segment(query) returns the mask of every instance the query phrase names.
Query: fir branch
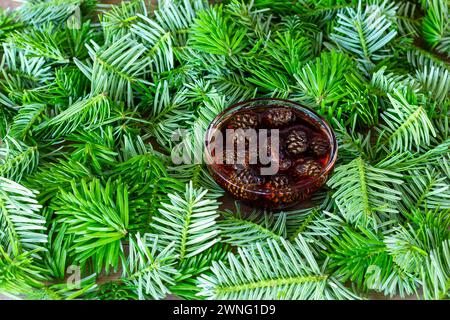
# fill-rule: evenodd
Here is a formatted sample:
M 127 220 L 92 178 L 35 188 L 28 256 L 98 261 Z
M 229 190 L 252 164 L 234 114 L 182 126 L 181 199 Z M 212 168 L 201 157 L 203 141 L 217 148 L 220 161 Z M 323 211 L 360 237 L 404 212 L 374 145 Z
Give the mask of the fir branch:
M 214 118 L 218 114 L 225 108 L 225 97 L 218 94 L 215 88 L 209 86 L 209 83 L 197 82 L 183 93 L 186 99 L 193 99 L 194 103 L 199 101 L 199 97 L 203 98 L 198 106 L 198 118 L 192 123 L 189 131 L 185 132 L 182 131 L 175 135 L 181 141 L 172 149 L 171 154 L 174 166 L 170 166 L 171 176 L 186 183 L 191 181 L 196 188 L 201 187 L 211 190 L 207 197 L 213 198 L 217 198 L 223 195 L 223 191 L 208 173 L 203 162 L 204 143 L 204 139 L 208 125 Z
M 243 248 L 250 246 L 259 241 L 263 242 L 268 239 L 271 239 L 275 241 L 281 241 L 282 238 L 286 238 L 286 215 L 282 213 L 275 217 L 270 213 L 262 213 L 255 210 L 249 214 L 242 213 L 240 206 L 236 202 L 236 207 L 234 211 L 228 210 L 221 213 L 225 219 L 218 222 L 220 228 L 223 240 L 222 241 L 231 245 Z
M 319 208 L 313 208 L 312 210 L 303 215 L 300 219 L 302 220 L 297 226 L 296 230 L 291 234 L 289 240 L 294 241 L 300 234 L 309 245 L 310 245 L 311 249 L 315 256 L 321 255 L 323 251 L 330 251 L 329 245 L 334 237 L 339 235 L 342 228 L 345 224 L 341 217 L 335 214 L 331 213 Z
M 251 79 L 242 78 L 241 72 L 235 72 L 231 70 L 223 69 L 219 68 L 217 69 L 211 70 L 207 78 L 211 83 L 217 91 L 221 95 L 228 98 L 227 101 L 231 104 L 243 100 L 256 98 L 258 88 L 251 83 Z
M 9 95 L 2 98 L 2 103 L 8 106 L 11 104 L 22 104 L 43 102 L 49 95 L 47 92 L 49 82 L 54 79 L 54 74 L 50 67 L 46 64 L 46 60 L 42 57 L 35 57 L 27 55 L 25 52 L 14 47 L 10 44 L 4 43 L 3 48 L 4 53 L 1 65 L 3 79 L 0 82 L 1 88 Z
M 437 208 L 446 209 L 450 209 L 450 188 L 446 179 L 439 171 L 433 168 L 413 171 L 405 175 L 406 183 L 399 186 L 399 189 L 402 193 L 402 207 L 404 211 L 410 210 L 413 208 L 432 209 Z
M 19 18 L 25 23 L 30 23 L 36 25 L 40 25 L 48 22 L 52 22 L 56 24 L 60 24 L 67 21 L 70 16 L 80 7 L 81 1 L 79 0 L 28 0 L 19 8 Z
M 45 244 L 47 240 L 45 221 L 44 217 L 40 213 L 41 208 L 36 199 L 36 193 L 13 181 L 0 176 L 0 249 L 17 256 L 20 257 L 22 251 L 37 252 L 41 252 L 45 251 Z
M 206 250 L 211 247 L 220 240 L 219 235 L 219 231 L 215 221 L 219 215 L 217 213 L 218 205 L 217 201 L 204 198 L 208 190 L 194 189 L 192 183 L 186 186 L 185 195 L 169 194 L 170 203 L 163 203 L 161 209 L 159 209 L 159 216 L 155 216 L 151 225 L 160 239 L 161 243 L 174 243 L 174 249 L 180 261 L 194 256 Z
M 126 284 L 120 280 L 115 280 L 113 281 L 108 281 L 103 283 L 99 283 L 96 290 L 91 293 L 87 295 L 86 299 L 91 300 L 133 300 L 139 299 L 135 289 L 136 288 L 134 285 Z
M 88 47 L 89 53 L 94 65 L 90 68 L 82 65 L 78 59 L 73 59 L 91 81 L 91 95 L 106 94 L 114 101 L 124 100 L 129 105 L 133 105 L 133 88 L 144 85 L 150 85 L 150 83 L 143 78 L 147 71 L 150 61 L 144 55 L 146 48 L 129 37 L 130 35 L 126 35 L 109 46 L 105 46 L 101 47 L 93 41 Z
M 87 130 L 95 128 L 101 125 L 111 114 L 111 103 L 110 98 L 106 95 L 102 93 L 96 95 L 91 95 L 72 104 L 66 109 L 54 117 L 40 124 L 35 130 L 39 133 L 44 132 L 45 135 L 51 137 L 55 137 L 67 135 L 77 130 L 82 129 Z
M 28 293 L 38 288 L 43 286 L 42 282 L 46 279 L 45 274 L 45 270 L 35 264 L 32 251 L 16 253 L 11 253 L 7 251 L 0 245 L 0 274 L 2 275 L 0 278 L 0 293 L 18 300 L 21 295 Z
M 67 190 L 71 188 L 72 181 L 91 180 L 95 177 L 88 168 L 77 162 L 72 160 L 65 160 L 61 159 L 55 163 L 46 163 L 40 166 L 38 170 L 28 177 L 25 184 L 33 189 L 40 190 L 40 193 L 37 195 L 40 203 L 45 204 L 50 201 L 59 194 L 60 190 Z
M 218 261 L 226 261 L 227 253 L 231 252 L 231 248 L 221 243 L 214 244 L 214 246 L 199 254 L 190 258 L 182 260 L 178 267 L 180 275 L 176 277 L 176 284 L 170 287 L 170 291 L 175 295 L 182 298 L 191 300 L 198 299 L 197 295 L 201 290 L 197 285 L 196 280 L 201 274 L 208 273 L 213 262 Z
M 282 33 L 277 33 L 273 41 L 268 44 L 267 48 L 268 52 L 278 64 L 280 64 L 287 73 L 292 76 L 298 72 L 304 61 L 309 60 L 312 56 L 312 44 L 310 40 L 297 34 L 293 34 L 289 32 L 284 32 Z
M 395 94 L 396 92 L 400 92 L 405 95 L 418 92 L 420 88 L 420 84 L 413 78 L 409 75 L 396 74 L 392 72 L 387 73 L 387 67 L 382 67 L 372 75 L 371 84 L 373 87 L 379 90 L 384 94 Z
M 371 165 L 361 158 L 357 158 L 348 164 L 337 167 L 334 176 L 327 182 L 328 186 L 335 189 L 333 196 L 340 211 L 343 216 L 348 222 L 363 226 L 371 225 L 375 226 L 392 215 L 398 212 L 394 202 L 401 200 L 401 193 L 392 188 L 396 185 L 403 183 L 399 174 L 386 170 Z
M 450 74 L 449 70 L 442 67 L 438 67 L 432 66 L 428 69 L 426 64 L 420 72 L 419 69 L 416 73 L 416 77 L 418 81 L 422 84 L 422 90 L 427 93 L 430 98 L 435 101 L 440 105 L 449 104 L 450 82 Z M 442 109 L 445 113 L 446 109 L 443 105 Z
M 27 292 L 26 298 L 33 300 L 77 300 L 81 299 L 91 293 L 95 291 L 97 286 L 95 282 L 96 280 L 96 274 L 94 274 L 80 279 L 78 284 L 64 283 L 60 283 L 43 286 L 43 287 L 38 289 L 31 292 Z
M 409 222 L 405 225 L 395 227 L 385 236 L 384 240 L 387 250 L 394 260 L 396 264 L 406 272 L 419 276 L 426 261 L 433 250 L 439 247 L 442 242 L 448 239 L 449 233 L 448 227 L 450 226 L 450 216 L 448 210 L 413 210 L 408 216 Z
M 122 253 L 121 239 L 127 235 L 129 219 L 128 194 L 127 187 L 119 182 L 114 185 L 109 181 L 103 186 L 98 179 L 94 179 L 89 183 L 83 180 L 79 186 L 73 181 L 69 191 L 61 190 L 52 205 L 56 215 L 56 223 L 62 226 L 67 226 L 66 235 L 74 234 L 74 238 L 70 251 L 76 262 L 83 264 L 92 257 L 95 270 L 99 272 L 105 267 L 107 272 L 111 266 L 117 269 L 120 257 Z
M 388 95 L 392 107 L 382 113 L 381 116 L 385 123 L 380 125 L 378 129 L 381 138 L 390 147 L 392 151 L 404 151 L 413 149 L 417 149 L 421 146 L 430 144 L 431 137 L 436 135 L 435 130 L 428 116 L 424 106 L 416 105 L 411 105 L 398 91 L 395 96 Z
M 181 0 L 179 1 L 163 1 L 159 3 L 158 10 L 154 11 L 155 20 L 165 29 L 173 32 L 175 37 L 174 39 L 177 45 L 184 45 L 187 40 L 187 30 L 193 22 L 198 12 L 210 7 L 200 0 Z
M 161 159 L 153 152 L 147 152 L 143 154 L 135 156 L 122 163 L 116 165 L 115 169 L 111 171 L 110 179 L 120 179 L 127 184 L 129 189 L 130 217 L 129 230 L 136 230 L 147 231 L 149 228 L 149 224 L 153 217 L 163 205 L 161 204 L 169 201 L 168 194 L 184 191 L 185 185 L 181 182 L 171 178 L 168 174 Z
M 114 150 L 114 139 L 112 129 L 112 127 L 105 127 L 105 129 L 101 129 L 98 131 L 94 131 L 82 133 L 83 132 L 72 134 L 67 137 L 66 141 L 70 143 L 70 148 L 74 148 L 70 155 L 72 159 L 90 167 L 96 172 L 100 173 L 102 171 L 115 163 L 115 158 L 117 154 Z
M 125 162 L 136 156 L 154 152 L 151 144 L 146 144 L 141 136 L 137 136 L 133 137 L 124 135 L 121 141 L 119 141 L 118 153 L 118 157 L 121 162 Z
M 224 12 L 222 5 L 211 7 L 210 9 L 199 12 L 190 30 L 189 44 L 195 49 L 215 54 L 231 56 L 239 53 L 246 48 L 247 43 L 247 39 L 245 38 L 247 31 L 245 28 L 239 27 L 232 21 L 232 17 L 228 14 Z
M 24 31 L 16 32 L 10 36 L 9 41 L 13 43 L 20 48 L 26 51 L 30 55 L 36 57 L 44 57 L 54 61 L 57 63 L 69 63 L 69 57 L 63 46 L 64 36 L 63 32 L 55 27 L 53 24 L 47 24 L 39 28 L 31 28 Z
M 27 55 L 27 52 L 16 48 L 12 42 L 5 42 L 3 45 L 3 53 L 2 64 L 3 74 L 5 78 L 10 77 L 20 78 L 23 83 L 22 87 L 30 88 L 45 84 L 49 81 L 53 80 L 54 76 L 50 66 L 47 65 L 44 57 L 39 56 L 35 57 Z
M 347 128 L 334 119 L 335 129 L 336 136 L 338 143 L 340 155 L 340 162 L 344 164 L 348 163 L 358 157 L 367 160 L 372 160 L 376 158 L 377 154 L 373 149 L 372 144 L 372 132 L 368 131 L 366 135 L 356 131 L 353 127 Z
M 45 264 L 49 270 L 52 277 L 60 281 L 65 279 L 68 266 L 70 266 L 73 261 L 69 254 L 70 248 L 73 242 L 73 236 L 66 233 L 68 226 L 66 225 L 60 226 L 54 223 L 48 232 L 48 242 L 46 247 L 47 251 L 46 251 L 44 256 Z
M 98 39 L 99 35 L 96 29 L 92 28 L 90 20 L 81 24 L 78 20 L 74 23 L 79 24 L 72 27 L 68 26 L 65 30 L 64 36 L 64 44 L 68 53 L 69 53 L 70 57 L 80 59 L 84 59 L 88 57 L 88 50 L 86 44 L 93 40 Z M 72 18 L 76 19 L 75 17 Z
M 150 121 L 153 125 L 150 130 L 160 144 L 163 146 L 171 147 L 173 143 L 174 134 L 182 128 L 183 128 L 186 122 L 193 120 L 192 113 L 190 113 L 188 107 L 190 106 L 186 103 L 185 90 L 181 90 L 174 95 L 171 95 L 169 83 L 166 81 L 161 81 L 156 87 L 154 95 L 153 105 L 151 111 L 151 117 Z
M 122 2 L 116 6 L 112 6 L 111 9 L 100 16 L 100 21 L 106 41 L 106 42 L 111 43 L 115 41 L 115 39 L 119 39 L 123 37 L 130 32 L 133 26 L 138 19 L 138 15 L 140 14 L 144 16 L 148 15 L 146 2 L 142 1 L 131 1 L 129 2 Z
M 11 128 L 9 134 L 13 137 L 22 141 L 32 136 L 34 128 L 41 122 L 45 113 L 46 109 L 46 104 L 30 104 L 22 106 L 19 110 L 18 114 L 13 118 Z
M 418 8 L 417 4 L 407 1 L 402 1 L 398 4 L 397 13 L 397 23 L 399 34 L 404 35 L 408 35 L 416 37 L 420 35 L 421 19 L 422 18 L 419 12 L 420 9 Z
M 61 105 L 69 105 L 80 98 L 88 95 L 89 82 L 85 75 L 75 66 L 66 66 L 55 71 L 55 86 L 50 89 L 54 96 L 52 100 L 54 104 Z
M 450 266 L 449 262 L 450 260 L 450 241 L 445 239 L 440 246 L 430 252 L 429 256 L 422 270 L 423 296 L 426 299 L 449 299 L 450 281 L 450 272 L 449 274 Z
M 399 153 L 397 152 L 392 152 L 388 154 L 378 163 L 378 167 L 400 173 L 410 170 L 425 170 L 429 168 L 429 164 L 443 159 L 444 156 L 448 154 L 448 150 L 450 146 L 450 140 L 446 139 L 445 141 L 437 145 L 430 148 L 424 148 L 416 152 L 407 151 Z
M 247 66 L 253 76 L 246 79 L 252 83 L 261 88 L 261 91 L 268 92 L 271 97 L 282 98 L 287 98 L 293 91 L 291 82 L 287 74 L 286 74 L 280 70 L 273 68 L 272 64 L 268 62 L 260 63 L 256 63 L 254 62 Z
M 155 10 L 153 19 L 145 16 L 146 15 L 138 14 L 140 20 L 131 27 L 131 32 L 140 38 L 148 49 L 147 54 L 152 60 L 152 67 L 156 73 L 166 72 L 173 69 L 175 65 L 175 57 L 174 52 L 177 48 L 185 45 L 187 41 L 187 31 L 192 23 L 197 14 L 195 9 L 199 10 L 204 7 L 202 1 L 191 1 L 185 0 L 180 3 L 175 4 L 170 1 L 164 2 L 159 6 L 158 10 Z
M 176 180 L 184 183 L 188 183 L 191 181 L 195 188 L 203 188 L 209 191 L 206 197 L 210 199 L 216 199 L 220 198 L 224 195 L 224 191 L 210 175 L 206 167 L 202 164 L 184 164 L 180 165 L 169 167 L 169 175 Z
M 356 283 L 360 288 L 366 289 L 370 289 L 382 292 L 386 295 L 393 296 L 398 294 L 402 297 L 416 293 L 419 283 L 419 279 L 403 270 L 393 262 L 393 258 L 387 253 L 385 244 L 378 235 L 366 229 L 364 229 L 359 232 L 345 227 L 345 232 L 338 238 L 336 238 L 329 255 L 331 259 L 330 266 L 334 271 L 334 273 L 343 277 L 343 280 L 349 279 Z
M 270 28 L 272 20 L 272 16 L 268 14 L 270 10 L 269 8 L 263 8 L 259 9 L 255 7 L 255 1 L 251 1 L 248 3 L 238 0 L 232 0 L 226 7 L 225 9 L 230 15 L 234 17 L 236 22 L 247 29 L 247 36 L 254 39 L 268 38 L 271 32 Z
M 228 254 L 228 266 L 222 262 L 213 263 L 212 269 L 213 275 L 202 275 L 199 279 L 199 286 L 203 289 L 198 295 L 213 299 L 228 299 L 233 300 L 240 299 L 251 300 L 284 299 L 353 299 L 357 297 L 343 286 L 332 276 L 323 272 L 317 263 L 304 240 L 300 236 L 296 241 L 295 247 L 284 240 L 279 244 L 273 240 L 269 240 L 265 243 L 256 243 L 254 249 L 239 248 L 236 255 Z
M 442 173 L 446 176 L 447 180 L 450 180 L 450 155 L 448 154 L 447 153 L 446 157 L 442 157 L 439 161 L 438 166 L 439 164 L 440 169 L 442 169 Z
M 430 68 L 434 66 L 437 67 L 437 66 L 446 68 L 448 70 L 450 67 L 448 63 L 441 59 L 433 53 L 417 47 L 414 47 L 406 52 L 406 56 L 409 64 L 410 64 L 417 69 L 421 69 L 426 66 Z
M 168 286 L 175 284 L 173 278 L 177 275 L 177 271 L 174 267 L 176 256 L 173 245 L 169 244 L 168 246 L 161 249 L 158 242 L 158 238 L 149 238 L 143 237 L 138 234 L 134 237 L 130 236 L 129 247 L 129 253 L 127 261 L 123 265 L 122 281 L 128 286 L 132 288 L 140 300 L 149 299 L 162 299 L 170 292 Z
M 352 61 L 345 55 L 333 51 L 324 53 L 313 61 L 304 66 L 295 77 L 299 88 L 304 95 L 305 96 L 300 98 L 304 102 L 314 105 L 321 106 L 327 106 L 340 99 L 346 94 L 343 84 L 345 83 L 345 74 L 352 71 L 353 65 Z
M 450 51 L 450 22 L 448 10 L 449 6 L 445 0 L 431 0 L 428 4 L 422 26 L 423 30 L 423 36 L 426 41 L 434 48 L 438 51 L 442 52 L 448 56 Z
M 32 173 L 38 165 L 39 161 L 39 153 L 37 147 L 33 146 L 28 146 L 21 142 L 11 137 L 7 137 L 2 141 L 0 141 L 0 176 L 17 181 L 20 181 L 23 177 Z
M 382 6 L 372 5 L 367 5 L 364 9 L 361 0 L 358 5 L 357 9 L 349 8 L 338 14 L 337 24 L 334 28 L 334 33 L 330 34 L 330 39 L 334 41 L 338 47 L 350 53 L 354 54 L 363 65 L 366 70 L 371 70 L 374 63 L 390 55 L 386 46 L 396 35 L 396 30 L 391 27 L 392 23 L 389 18 L 385 13 L 386 8 Z
M 18 20 L 18 16 L 17 12 L 2 8 L 1 10 L 0 8 L 0 40 L 3 41 L 5 36 L 7 36 L 9 33 L 19 29 L 23 27 L 23 23 L 22 23 Z
M 147 54 L 151 59 L 152 65 L 157 73 L 168 71 L 174 68 L 173 37 L 170 31 L 165 30 L 155 22 L 144 16 L 140 16 L 143 21 L 136 24 L 131 29 L 133 33 L 140 37 L 148 48 Z
M 139 192 L 143 193 L 145 186 L 155 183 L 155 179 L 163 177 L 167 177 L 167 172 L 163 162 L 158 157 L 154 152 L 149 152 L 145 151 L 144 153 L 136 155 L 117 165 L 111 174 L 112 177 L 116 177 L 120 176 L 122 180 L 126 182 L 130 185 L 136 185 Z
M 292 241 L 299 235 L 298 231 L 300 226 L 305 222 L 310 223 L 312 219 L 308 218 L 312 216 L 315 217 L 314 212 L 324 210 L 330 211 L 333 203 L 329 194 L 325 190 L 320 190 L 323 192 L 318 192 L 312 196 L 310 200 L 311 204 L 308 204 L 308 207 L 294 210 L 281 211 L 277 213 L 273 213 L 276 217 L 281 214 L 286 215 L 286 223 L 287 239 Z

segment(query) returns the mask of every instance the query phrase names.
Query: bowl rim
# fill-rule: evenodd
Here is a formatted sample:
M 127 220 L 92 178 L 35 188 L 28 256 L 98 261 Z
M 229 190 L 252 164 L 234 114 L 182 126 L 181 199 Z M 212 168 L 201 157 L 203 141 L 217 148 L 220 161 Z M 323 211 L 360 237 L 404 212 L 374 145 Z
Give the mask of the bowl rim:
M 336 163 L 338 151 L 338 145 L 335 133 L 331 126 L 326 122 L 324 118 L 312 109 L 292 100 L 277 98 L 255 98 L 246 100 L 233 104 L 226 108 L 215 117 L 208 126 L 206 132 L 204 142 L 204 150 L 208 161 L 206 165 L 209 171 L 213 171 L 213 173 L 234 186 L 242 188 L 246 191 L 259 194 L 269 194 L 273 192 L 263 187 L 260 189 L 248 189 L 239 185 L 239 187 L 231 181 L 219 171 L 215 169 L 211 162 L 213 158 L 209 151 L 210 142 L 214 129 L 218 127 L 219 124 L 223 122 L 223 117 L 232 110 L 236 108 L 237 110 L 244 105 L 245 105 L 260 101 L 272 101 L 287 104 L 292 108 L 293 107 L 299 111 L 306 113 L 310 116 L 315 117 L 314 121 L 318 121 L 325 129 L 331 140 L 331 145 L 330 156 L 326 165 L 320 175 L 304 182 L 296 183 L 290 186 L 288 186 L 296 190 L 310 186 L 325 176 L 328 175 Z M 288 188 L 281 188 L 277 190 L 284 190 Z M 278 107 L 283 107 L 281 103 Z

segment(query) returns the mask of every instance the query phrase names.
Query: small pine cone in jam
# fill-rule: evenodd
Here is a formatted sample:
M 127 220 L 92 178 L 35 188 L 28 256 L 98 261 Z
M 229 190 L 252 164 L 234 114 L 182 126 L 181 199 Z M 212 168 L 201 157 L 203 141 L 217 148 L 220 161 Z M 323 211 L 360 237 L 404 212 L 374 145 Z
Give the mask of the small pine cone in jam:
M 269 181 L 266 183 L 266 187 L 270 189 L 280 189 L 288 187 L 290 183 L 289 177 L 285 175 L 274 175 L 272 176 L 271 176 Z
M 275 175 L 270 178 L 269 182 L 266 183 L 266 187 L 270 192 L 266 197 L 273 203 L 287 205 L 292 202 L 296 201 L 297 197 L 297 192 L 296 194 L 295 189 L 290 186 L 290 180 L 288 176 L 284 175 Z
M 298 161 L 295 165 L 294 172 L 295 176 L 299 178 L 313 178 L 319 176 L 322 172 L 322 166 L 318 163 L 315 161 L 311 159 L 305 159 L 307 160 L 302 160 Z
M 250 112 L 248 113 L 240 113 L 236 115 L 229 121 L 228 126 L 229 129 L 243 129 L 256 128 L 258 124 L 258 116 L 254 113 Z
M 318 156 L 322 156 L 326 154 L 328 151 L 330 147 L 330 143 L 329 143 L 328 139 L 327 139 L 321 135 L 316 135 L 314 136 L 313 136 L 310 142 L 310 148 L 313 153 Z
M 286 147 L 289 153 L 293 155 L 298 155 L 304 152 L 308 149 L 308 139 L 307 135 L 304 131 L 298 130 L 293 130 L 288 136 L 286 140 Z
M 273 151 L 271 160 L 277 163 L 279 172 L 284 172 L 288 171 L 291 167 L 293 162 L 292 161 L 285 153 L 281 151 L 282 152 L 274 152 Z
M 255 174 L 254 171 L 248 168 L 242 170 L 234 172 L 230 177 L 230 182 L 227 187 L 229 192 L 235 196 L 241 198 L 245 200 L 252 200 L 256 199 L 257 195 L 247 190 L 255 190 L 264 184 L 264 180 L 262 177 Z
M 295 115 L 293 111 L 289 109 L 285 108 L 277 108 L 270 110 L 265 113 L 262 119 L 263 124 L 264 124 L 269 127 L 274 128 L 279 128 L 285 126 L 289 124 L 295 120 Z
M 280 172 L 284 172 L 288 171 L 291 167 L 292 165 L 292 161 L 286 154 L 283 150 L 280 150 L 280 144 L 278 141 L 278 147 L 272 148 L 272 143 L 271 145 L 272 138 L 270 137 L 268 138 L 267 147 L 267 155 L 270 155 L 270 162 L 272 163 L 276 163 L 278 167 L 278 171 Z M 259 146 L 261 149 L 262 144 L 260 140 Z

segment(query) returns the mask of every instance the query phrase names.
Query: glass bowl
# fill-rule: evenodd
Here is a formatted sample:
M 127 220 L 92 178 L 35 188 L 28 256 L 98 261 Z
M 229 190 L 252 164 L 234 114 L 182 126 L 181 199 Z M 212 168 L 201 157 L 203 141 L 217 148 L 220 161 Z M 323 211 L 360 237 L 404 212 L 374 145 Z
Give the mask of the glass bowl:
M 238 103 L 227 108 L 212 121 L 207 130 L 205 140 L 205 159 L 207 166 L 209 172 L 213 178 L 222 188 L 230 193 L 237 199 L 251 206 L 272 209 L 283 209 L 294 206 L 301 202 L 310 198 L 312 194 L 324 185 L 332 171 L 337 157 L 337 143 L 334 132 L 324 119 L 315 112 L 295 102 L 287 100 L 268 98 L 250 100 Z M 326 159 L 322 165 L 320 174 L 312 178 L 304 179 L 298 179 L 287 186 L 275 188 L 268 188 L 263 185 L 258 186 L 238 184 L 231 178 L 236 176 L 236 172 L 239 168 L 230 168 L 217 160 L 216 151 L 221 152 L 223 151 L 217 147 L 218 132 L 224 132 L 225 126 L 231 118 L 238 113 L 243 114 L 243 112 L 257 112 L 260 114 L 266 110 L 274 110 L 274 108 L 280 108 L 294 111 L 296 117 L 300 116 L 302 121 L 322 134 L 328 140 L 329 146 Z M 226 146 L 222 146 L 223 150 L 226 150 Z

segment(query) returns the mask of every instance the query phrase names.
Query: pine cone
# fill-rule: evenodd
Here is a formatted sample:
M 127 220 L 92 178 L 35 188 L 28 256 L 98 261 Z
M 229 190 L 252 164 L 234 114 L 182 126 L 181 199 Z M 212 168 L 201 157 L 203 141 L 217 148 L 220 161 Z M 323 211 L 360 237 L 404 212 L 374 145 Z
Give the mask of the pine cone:
M 278 159 L 278 168 L 280 172 L 284 172 L 289 170 L 290 169 L 292 165 L 292 161 L 282 153 L 278 156 L 279 157 L 274 159 Z
M 287 150 L 293 155 L 298 155 L 306 151 L 308 147 L 308 140 L 307 135 L 304 131 L 298 130 L 293 130 L 288 136 L 286 140 L 286 142 Z
M 255 189 L 259 186 L 263 184 L 264 181 L 263 178 L 257 175 L 250 169 L 243 169 L 245 170 L 236 171 L 229 177 L 232 183 L 228 184 L 228 191 L 235 196 L 242 199 L 249 200 L 253 200 L 257 198 L 257 195 L 246 190 L 251 189 Z
M 291 159 L 287 156 L 283 150 L 278 150 L 281 148 L 272 148 L 271 139 L 273 138 L 269 137 L 268 137 L 266 154 L 271 156 L 270 157 L 270 161 L 273 162 L 278 162 L 278 169 L 280 172 L 284 172 L 289 170 L 292 165 L 292 163 Z M 264 144 L 260 139 L 259 144 L 259 149 L 260 147 L 261 149 Z M 258 149 L 258 153 L 263 151 L 259 150 Z M 264 152 L 263 153 L 265 156 Z
M 279 189 L 288 187 L 290 183 L 288 176 L 284 175 L 275 175 L 271 177 L 270 181 L 266 184 L 267 188 L 274 189 Z
M 223 152 L 223 164 L 230 165 L 232 166 L 234 170 L 238 170 L 240 171 L 248 167 L 250 162 L 249 153 L 246 151 L 235 151 L 231 149 L 225 149 Z
M 289 109 L 283 108 L 278 108 L 267 111 L 264 116 L 263 119 L 264 124 L 269 125 L 267 126 L 278 128 L 276 127 L 281 127 L 287 125 L 293 121 L 295 120 L 295 115 L 293 111 Z
M 282 204 L 286 205 L 293 202 L 297 199 L 297 194 L 294 190 L 290 185 L 289 177 L 285 175 L 274 175 L 271 179 L 265 186 L 271 191 L 266 197 L 273 203 L 278 204 Z
M 236 115 L 229 121 L 228 126 L 228 128 L 233 129 L 243 129 L 256 128 L 258 124 L 258 117 L 256 114 L 252 113 L 240 113 Z
M 295 166 L 294 173 L 297 177 L 302 178 L 307 178 L 316 177 L 320 175 L 322 171 L 322 168 L 320 164 L 315 161 L 311 159 L 307 159 L 307 160 L 298 161 L 300 162 Z
M 292 162 L 291 160 L 286 154 L 283 150 L 280 150 L 280 146 L 277 148 L 273 148 L 272 150 L 272 144 L 271 146 L 270 141 L 269 139 L 268 145 L 268 149 L 267 154 L 270 154 L 271 160 L 271 162 L 278 162 L 278 169 L 280 172 L 284 172 L 290 169 Z M 260 147 L 262 146 L 261 142 L 259 143 Z M 268 138 L 271 139 L 271 137 Z
M 329 146 L 329 141 L 324 137 L 320 135 L 315 135 L 311 140 L 310 144 L 310 148 L 313 153 L 318 156 L 322 156 L 326 154 L 328 152 Z
M 269 194 L 267 197 L 273 205 L 274 204 L 278 205 L 280 204 L 283 206 L 287 206 L 297 200 L 299 196 L 298 192 L 295 192 L 293 188 L 289 187 L 288 187 L 280 191 L 275 191 Z
M 232 175 L 231 179 L 234 183 L 242 185 L 258 185 L 262 184 L 263 180 L 263 178 L 257 175 L 256 175 L 254 171 L 249 169 L 245 169 L 247 170 L 237 171 Z

